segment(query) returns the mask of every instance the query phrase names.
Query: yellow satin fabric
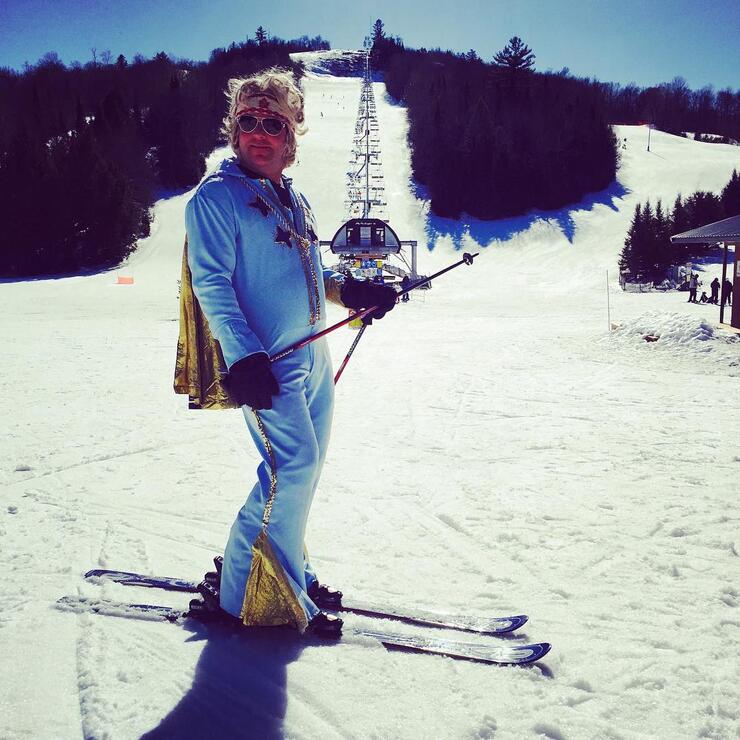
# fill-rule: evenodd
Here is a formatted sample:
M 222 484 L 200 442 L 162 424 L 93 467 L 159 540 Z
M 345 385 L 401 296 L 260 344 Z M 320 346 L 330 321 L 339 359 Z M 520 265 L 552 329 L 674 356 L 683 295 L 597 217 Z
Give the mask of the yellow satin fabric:
M 267 532 L 264 528 L 258 536 L 252 548 L 252 561 L 240 617 L 245 626 L 266 626 L 295 625 L 300 632 L 304 632 L 308 624 L 306 615 L 288 581 L 283 568 L 276 556 L 267 536 Z
M 190 409 L 223 409 L 240 408 L 239 404 L 232 400 L 221 381 L 227 370 L 218 341 L 213 337 L 192 288 L 192 279 L 187 259 L 187 239 L 186 237 L 183 253 L 180 293 L 180 324 L 175 367 L 174 386 L 175 393 L 189 395 Z
M 227 369 L 218 341 L 213 337 L 192 288 L 192 278 L 187 259 L 187 236 L 183 251 L 180 293 L 180 307 L 179 330 L 174 379 L 174 390 L 176 394 L 189 395 L 189 409 L 229 409 L 241 407 L 230 396 L 222 381 Z M 328 278 L 324 282 L 327 300 L 343 306 L 340 298 L 341 282 Z

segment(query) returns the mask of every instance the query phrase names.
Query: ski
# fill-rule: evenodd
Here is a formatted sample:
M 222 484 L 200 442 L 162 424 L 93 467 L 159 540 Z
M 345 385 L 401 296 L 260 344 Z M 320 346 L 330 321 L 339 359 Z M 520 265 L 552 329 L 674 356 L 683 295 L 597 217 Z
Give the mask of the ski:
M 409 635 L 379 630 L 353 628 L 345 631 L 344 640 L 348 634 L 363 638 L 371 638 L 382 644 L 386 649 L 444 656 L 455 659 L 497 665 L 525 665 L 538 661 L 549 652 L 551 645 L 547 643 L 504 645 L 492 645 L 468 643 L 419 635 Z M 57 608 L 78 613 L 93 613 L 102 615 L 169 622 L 181 625 L 189 616 L 187 611 L 167 606 L 151 604 L 137 604 L 75 596 L 64 596 L 57 601 Z
M 341 606 L 326 610 L 357 614 L 361 616 L 398 621 L 419 626 L 451 629 L 489 635 L 501 635 L 515 631 L 524 625 L 529 618 L 523 615 L 496 617 L 483 617 L 439 614 L 421 610 L 398 610 L 388 607 L 351 600 L 343 597 Z M 147 576 L 118 570 L 94 569 L 85 574 L 86 579 L 104 579 L 128 586 L 136 586 L 197 593 L 197 583 L 179 578 Z

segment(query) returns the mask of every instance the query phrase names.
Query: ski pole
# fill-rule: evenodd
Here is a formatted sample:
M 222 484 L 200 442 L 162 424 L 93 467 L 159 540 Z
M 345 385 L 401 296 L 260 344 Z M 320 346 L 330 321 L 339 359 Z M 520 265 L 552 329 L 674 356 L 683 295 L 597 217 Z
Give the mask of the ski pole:
M 431 276 L 419 280 L 411 285 L 407 288 L 399 292 L 398 295 L 400 297 L 425 284 L 447 272 L 463 264 L 472 265 L 474 258 L 480 254 L 478 253 L 473 254 L 467 253 L 463 253 L 463 259 L 439 271 Z
M 364 322 L 355 339 L 349 349 L 336 374 L 335 373 L 334 382 L 336 386 L 340 377 L 351 357 L 362 336 L 369 325 Z
M 429 282 L 432 278 L 437 277 L 443 273 L 458 266 L 463 263 L 470 265 L 477 254 L 471 255 L 468 253 L 464 253 L 463 260 L 437 273 L 429 278 L 422 279 L 411 285 L 397 294 L 399 298 L 413 290 Z M 335 385 L 336 385 L 358 344 L 365 330 L 371 323 L 363 321 L 363 325 L 352 344 L 334 378 Z
M 361 319 L 378 309 L 378 306 L 373 306 L 353 314 L 341 321 L 313 335 L 307 337 L 290 346 L 270 357 L 270 361 L 273 362 L 282 359 L 297 350 L 313 342 L 356 319 Z
M 371 314 L 380 307 L 373 306 L 357 312 L 325 329 L 313 335 L 308 336 L 270 357 L 271 362 L 282 359 L 297 350 L 317 340 L 357 319 L 361 319 Z M 479 253 L 474 254 L 464 253 L 463 259 L 437 272 L 414 283 L 398 293 L 398 298 L 429 282 L 445 273 L 463 264 L 472 265 L 474 259 Z M 361 330 L 352 347 L 352 352 L 363 332 Z M 348 360 L 348 356 L 342 364 L 342 371 Z

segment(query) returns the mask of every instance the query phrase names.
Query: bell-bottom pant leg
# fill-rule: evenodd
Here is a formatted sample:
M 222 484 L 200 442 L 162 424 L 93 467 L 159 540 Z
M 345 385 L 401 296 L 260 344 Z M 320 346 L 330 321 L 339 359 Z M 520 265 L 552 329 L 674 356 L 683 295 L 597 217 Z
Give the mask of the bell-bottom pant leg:
M 273 399 L 273 408 L 254 412 L 249 406 L 243 409 L 249 430 L 262 459 L 257 471 L 258 480 L 232 526 L 225 551 L 221 585 L 221 607 L 235 616 L 241 616 L 245 592 L 252 561 L 252 546 L 263 527 L 265 515 L 269 508 L 269 520 L 266 526 L 267 536 L 294 592 L 309 621 L 319 611 L 307 595 L 304 549 L 306 522 L 326 451 L 333 404 L 333 382 L 331 378 L 331 367 L 326 349 L 309 345 L 272 365 L 281 391 Z
M 333 413 L 334 382 L 332 365 L 328 345 L 325 339 L 321 339 L 312 345 L 314 350 L 312 366 L 312 382 L 307 389 L 307 403 L 319 449 L 319 462 L 313 492 L 314 496 L 317 489 L 330 441 Z M 307 587 L 319 580 L 310 562 L 309 553 L 305 552 L 304 568 Z M 328 403 L 326 398 L 331 398 L 332 402 Z

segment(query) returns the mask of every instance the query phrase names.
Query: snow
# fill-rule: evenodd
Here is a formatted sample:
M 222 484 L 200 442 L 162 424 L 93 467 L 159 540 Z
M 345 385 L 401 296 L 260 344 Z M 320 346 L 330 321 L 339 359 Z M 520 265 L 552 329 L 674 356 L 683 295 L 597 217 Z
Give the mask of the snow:
M 158 201 L 151 235 L 119 270 L 91 276 L 0 285 L 0 330 L 4 339 L 2 392 L 3 424 L 0 524 L 0 654 L 0 738 L 270 737 L 313 738 L 525 738 L 737 737 L 740 732 L 740 591 L 738 335 L 719 327 L 717 306 L 687 304 L 687 293 L 624 294 L 617 285 L 616 261 L 636 202 L 720 188 L 740 162 L 740 149 L 652 132 L 648 154 L 645 127 L 617 127 L 626 143 L 617 187 L 565 210 L 498 222 L 435 219 L 411 186 L 406 112 L 375 83 L 389 220 L 402 239 L 419 239 L 421 270 L 428 274 L 461 258 L 458 249 L 482 252 L 473 265 L 452 271 L 368 330 L 339 383 L 332 446 L 310 521 L 308 546 L 323 580 L 360 599 L 476 614 L 528 613 L 532 619 L 515 640 L 551 641 L 554 650 L 533 668 L 496 668 L 442 658 L 386 652 L 374 642 L 354 637 L 335 647 L 282 634 L 270 637 L 58 611 L 53 605 L 65 593 L 185 606 L 186 596 L 83 582 L 85 570 L 102 566 L 197 579 L 223 547 L 232 520 L 250 486 L 257 460 L 239 412 L 191 412 L 171 390 L 178 317 L 177 298 L 187 192 Z M 311 72 L 305 82 L 308 128 L 291 175 L 309 197 L 326 239 L 342 222 L 345 177 L 361 81 Z M 329 338 L 338 365 L 355 334 L 343 328 Z M 700 265 L 705 286 L 721 268 L 712 263 Z M 133 285 L 116 285 L 118 274 L 134 277 Z M 348 616 L 347 625 L 369 625 L 364 618 Z M 607 269 L 612 323 L 607 318 Z M 332 306 L 330 321 L 345 316 Z
M 641 355 L 645 352 L 644 341 L 654 342 L 654 348 L 646 351 L 660 353 L 659 364 L 672 357 L 678 360 L 693 357 L 696 362 L 702 362 L 703 372 L 740 377 L 740 335 L 723 331 L 711 323 L 678 313 L 663 313 L 651 311 L 618 326 L 614 332 L 600 341 L 600 345 L 608 352 L 614 346 L 621 352 L 632 351 Z

